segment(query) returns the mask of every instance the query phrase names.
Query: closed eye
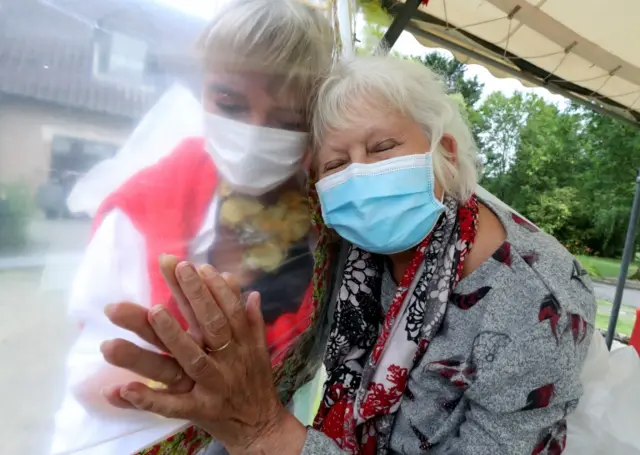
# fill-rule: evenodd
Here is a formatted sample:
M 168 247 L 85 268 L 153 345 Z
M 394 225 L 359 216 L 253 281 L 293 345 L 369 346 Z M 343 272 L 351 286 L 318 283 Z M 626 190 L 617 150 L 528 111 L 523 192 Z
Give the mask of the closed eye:
M 347 163 L 343 160 L 334 160 L 324 164 L 322 168 L 322 173 L 328 173 L 332 171 L 334 171 L 343 166 Z
M 248 107 L 244 105 L 227 103 L 216 102 L 216 105 L 219 110 L 225 114 L 230 117 L 236 116 L 245 112 L 248 111 Z
M 374 146 L 371 150 L 371 152 L 375 153 L 384 152 L 392 149 L 398 145 L 398 143 L 394 140 L 385 140 L 374 145 Z
M 210 100 L 216 107 L 219 111 L 229 117 L 239 117 L 241 116 L 250 110 L 250 104 L 243 94 L 228 87 L 213 84 L 207 87 L 207 93 Z
M 274 126 L 280 129 L 288 130 L 289 131 L 304 131 L 305 127 L 304 123 L 301 121 L 279 121 Z
M 306 127 L 304 120 L 304 116 L 302 112 L 294 109 L 282 107 L 279 107 L 272 110 L 269 115 L 269 125 L 276 128 L 293 131 L 304 131 Z

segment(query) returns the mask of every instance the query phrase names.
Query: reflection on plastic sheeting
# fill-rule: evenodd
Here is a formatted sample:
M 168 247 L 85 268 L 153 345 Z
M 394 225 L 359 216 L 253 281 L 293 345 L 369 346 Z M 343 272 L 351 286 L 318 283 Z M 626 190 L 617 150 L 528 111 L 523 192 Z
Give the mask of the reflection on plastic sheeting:
M 141 341 L 110 324 L 102 312 L 105 304 L 126 300 L 149 306 L 153 303 L 174 304 L 155 264 L 159 254 L 170 253 L 198 264 L 208 263 L 238 276 L 244 291 L 260 290 L 272 356 L 277 362 L 309 323 L 310 311 L 313 237 L 307 208 L 302 169 L 306 133 L 300 132 L 300 116 L 268 108 L 261 127 L 246 128 L 254 120 L 226 112 L 224 118 L 241 131 L 207 150 L 203 127 L 201 59 L 195 44 L 206 24 L 207 7 L 197 2 L 134 0 L 3 0 L 0 6 L 0 290 L 0 356 L 12 369 L 0 379 L 0 412 L 3 453 L 53 454 L 80 453 L 130 453 L 181 429 L 184 423 L 108 407 L 100 394 L 101 387 L 129 379 L 130 375 L 105 364 L 98 349 L 101 341 L 116 337 Z M 232 168 L 236 148 L 252 149 L 251 137 L 281 155 L 270 163 L 258 153 L 236 168 L 254 167 L 251 196 L 212 163 L 211 155 L 226 147 L 230 153 L 225 165 Z M 250 88 L 248 104 L 259 105 L 260 84 L 272 86 L 272 78 L 233 78 L 229 81 Z M 304 396 L 299 411 L 307 421 L 314 411 L 307 398 L 318 393 L 318 380 L 297 396 Z

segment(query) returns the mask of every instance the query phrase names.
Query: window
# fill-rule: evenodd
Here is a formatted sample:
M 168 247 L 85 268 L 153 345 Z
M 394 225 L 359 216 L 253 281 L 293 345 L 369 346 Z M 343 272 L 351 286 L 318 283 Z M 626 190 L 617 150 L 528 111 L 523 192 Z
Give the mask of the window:
M 147 69 L 147 63 L 149 59 L 147 45 L 145 42 L 120 33 L 110 33 L 103 30 L 96 30 L 96 38 L 94 46 L 94 73 L 99 76 L 107 77 L 122 82 L 138 84 L 144 83 Z
M 73 180 L 82 175 L 98 163 L 114 156 L 118 149 L 116 145 L 104 142 L 87 140 L 64 136 L 54 136 L 52 142 L 52 151 L 50 173 L 50 179 L 57 180 L 66 176 L 73 177 Z

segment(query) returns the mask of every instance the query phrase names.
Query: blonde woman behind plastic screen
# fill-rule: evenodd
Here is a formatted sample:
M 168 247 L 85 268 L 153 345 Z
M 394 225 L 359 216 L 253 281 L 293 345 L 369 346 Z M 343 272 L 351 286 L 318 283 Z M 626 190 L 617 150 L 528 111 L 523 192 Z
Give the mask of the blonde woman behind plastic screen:
M 288 323 L 286 340 L 275 330 L 283 316 L 297 320 L 307 294 L 313 265 L 309 249 L 309 229 L 291 234 L 292 240 L 281 248 L 285 253 L 278 263 L 290 265 L 285 271 L 279 264 L 270 263 L 267 272 L 256 255 L 251 258 L 259 265 L 250 269 L 244 262 L 247 247 L 231 227 L 220 225 L 220 206 L 232 196 L 245 197 L 266 208 L 288 191 L 303 201 L 302 187 L 306 161 L 309 98 L 317 87 L 319 78 L 329 70 L 334 56 L 332 29 L 323 12 L 295 0 L 249 0 L 240 2 L 227 2 L 219 9 L 200 40 L 203 68 L 202 102 L 205 119 L 205 137 L 187 138 L 166 158 L 133 176 L 104 201 L 96 217 L 95 230 L 72 288 L 70 309 L 83 325 L 82 333 L 71 352 L 69 377 L 74 394 L 68 393 L 57 417 L 58 427 L 55 444 L 60 452 L 81 442 L 76 429 L 90 425 L 91 419 L 78 403 L 92 407 L 106 405 L 99 391 L 127 377 L 117 370 L 95 370 L 102 367 L 96 351 L 101 340 L 120 336 L 120 341 L 102 347 L 107 355 L 119 345 L 124 350 L 113 361 L 128 367 L 140 339 L 110 324 L 103 314 L 105 305 L 116 302 L 131 302 L 149 308 L 154 303 L 168 306 L 175 317 L 182 318 L 178 307 L 184 303 L 179 294 L 174 299 L 159 270 L 158 259 L 164 252 L 196 264 L 213 263 L 219 270 L 234 272 L 242 287 L 257 288 L 273 296 L 262 304 L 270 315 L 272 350 L 279 351 L 288 338 L 294 338 L 305 326 Z M 185 328 L 190 321 L 194 332 L 199 331 L 190 307 L 182 305 L 187 320 L 180 320 Z M 306 206 L 302 203 L 292 209 L 294 217 L 308 219 Z M 171 371 L 164 371 L 153 380 L 172 382 Z
M 588 275 L 560 244 L 517 215 L 475 196 L 475 151 L 469 130 L 455 105 L 431 71 L 418 63 L 377 57 L 342 63 L 321 87 L 312 125 L 316 148 L 313 164 L 321 179 L 316 183 L 324 221 L 344 239 L 337 262 L 318 264 L 320 277 L 329 269 L 339 272 L 332 292 L 327 292 L 330 322 L 318 317 L 312 333 L 316 336 L 331 324 L 324 362 L 328 373 L 323 400 L 312 429 L 307 429 L 285 413 L 272 386 L 262 380 L 269 372 L 263 343 L 233 329 L 239 324 L 258 324 L 258 298 L 254 294 L 243 317 L 231 292 L 214 270 L 204 270 L 202 282 L 216 296 L 205 303 L 195 298 L 193 280 L 181 286 L 193 304 L 222 308 L 228 322 L 209 336 L 226 334 L 229 347 L 205 357 L 188 337 L 177 336 L 178 326 L 167 319 L 167 312 L 154 312 L 151 319 L 154 332 L 173 346 L 167 346 L 197 385 L 189 395 L 170 397 L 132 384 L 120 389 L 132 407 L 190 419 L 217 436 L 238 454 L 273 453 L 296 455 L 390 454 L 547 455 L 562 453 L 566 438 L 566 415 L 574 410 L 582 392 L 579 377 L 593 331 L 596 305 Z M 225 387 L 216 387 L 213 378 L 224 371 Z

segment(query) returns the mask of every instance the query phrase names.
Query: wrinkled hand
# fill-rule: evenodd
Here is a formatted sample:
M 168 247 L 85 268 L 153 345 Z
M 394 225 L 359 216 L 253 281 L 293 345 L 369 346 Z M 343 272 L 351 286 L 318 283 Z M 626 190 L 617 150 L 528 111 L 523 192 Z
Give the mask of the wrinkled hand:
M 266 344 L 265 328 L 260 309 L 260 297 L 257 292 L 249 295 L 245 309 L 242 305 L 237 286 L 228 276 L 230 283 L 211 266 L 204 266 L 198 272 L 189 264 L 184 262 L 177 265 L 175 272 L 182 294 L 192 310 L 201 333 L 202 342 L 185 332 L 167 310 L 159 306 L 147 312 L 143 308 L 130 304 L 122 304 L 107 308 L 107 315 L 115 324 L 135 332 L 142 338 L 172 356 L 146 351 L 124 340 L 113 340 L 105 343 L 102 348 L 106 361 L 167 385 L 166 390 L 155 390 L 138 382 L 111 388 L 104 393 L 111 404 L 121 407 L 133 407 L 168 417 L 190 420 L 210 433 L 232 453 L 260 453 L 268 447 L 270 452 L 284 445 L 298 453 L 304 441 L 305 430 L 284 408 L 279 401 L 272 381 L 271 364 Z M 297 434 L 296 443 L 290 446 L 292 434 Z M 287 433 L 286 443 L 281 436 Z
M 116 339 L 102 343 L 101 350 L 106 360 L 111 364 L 129 371 L 137 375 L 165 385 L 168 392 L 181 393 L 190 391 L 194 384 L 192 379 L 186 375 L 178 362 L 171 356 L 161 355 L 142 348 L 126 340 Z M 109 320 L 117 326 L 134 333 L 139 337 L 162 352 L 168 353 L 167 349 L 155 332 L 151 322 L 150 309 L 133 303 L 108 304 L 104 311 Z M 163 254 L 158 261 L 162 274 L 172 293 L 189 327 L 189 334 L 199 345 L 203 347 L 202 334 L 195 313 L 183 291 L 176 275 L 176 269 L 179 263 L 176 257 Z M 135 407 L 130 403 L 120 397 L 121 385 L 113 385 L 103 389 L 102 393 L 113 406 L 124 408 Z M 240 288 L 234 276 L 224 273 L 223 276 L 234 293 L 240 296 Z

